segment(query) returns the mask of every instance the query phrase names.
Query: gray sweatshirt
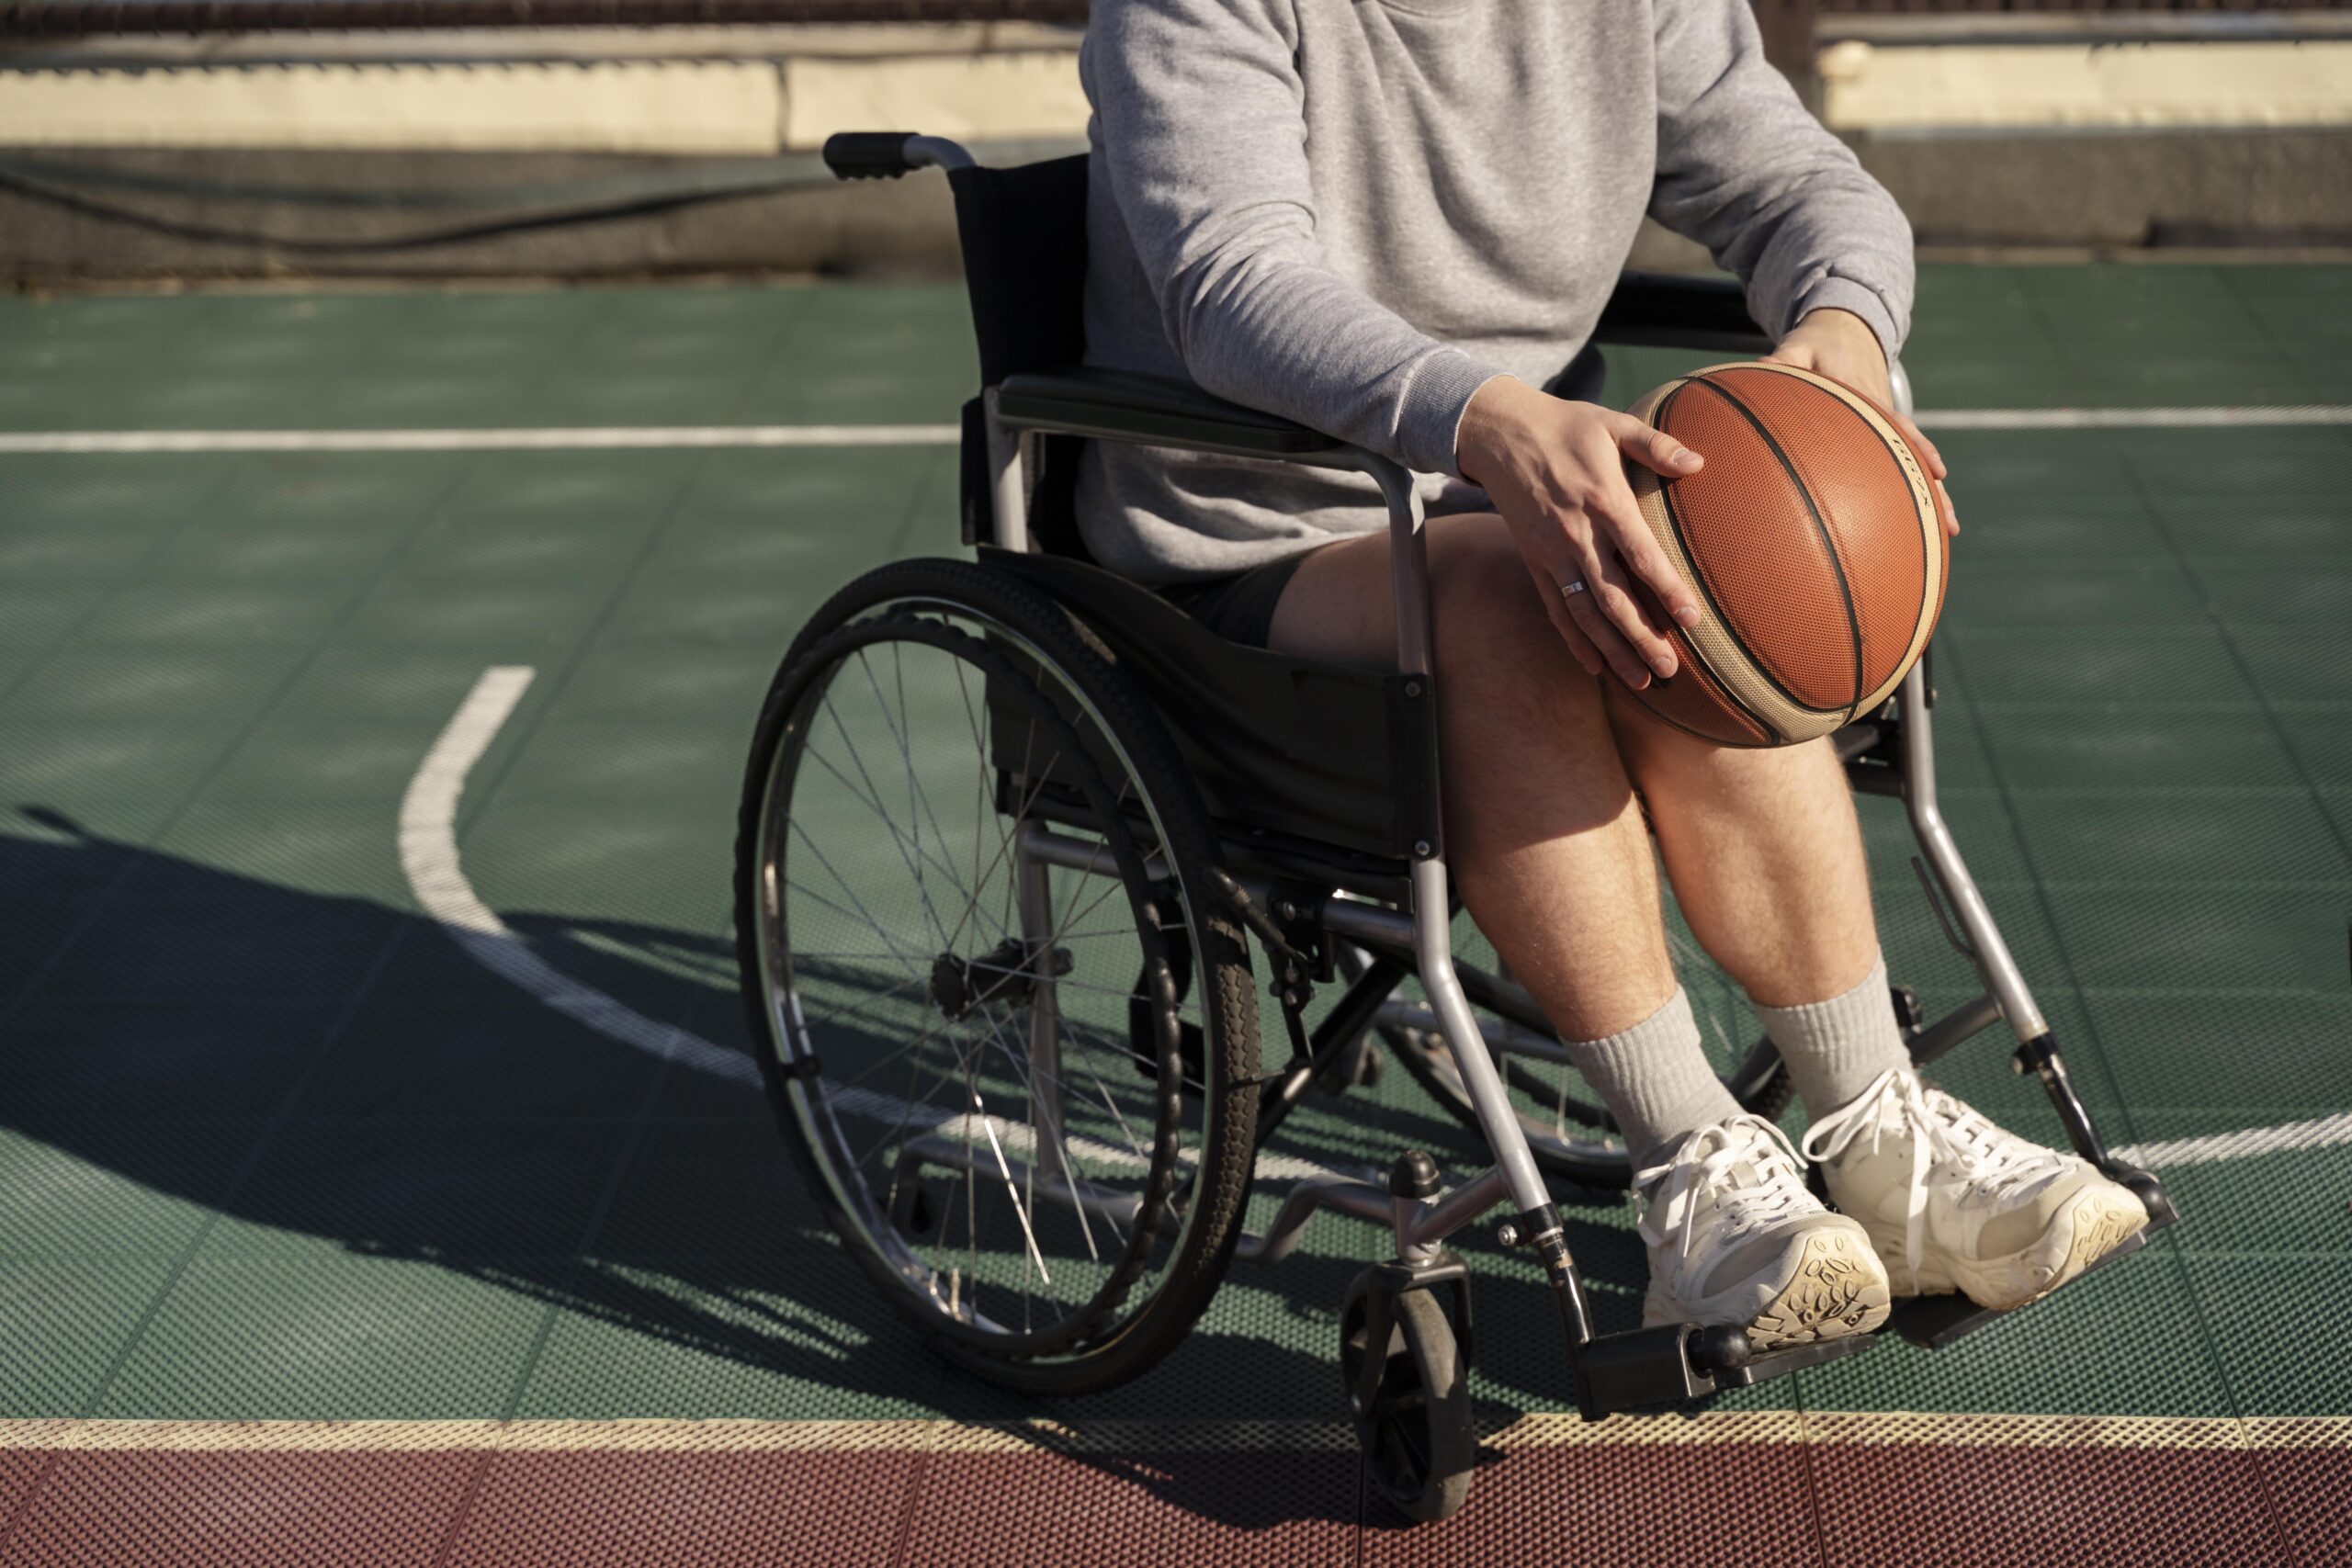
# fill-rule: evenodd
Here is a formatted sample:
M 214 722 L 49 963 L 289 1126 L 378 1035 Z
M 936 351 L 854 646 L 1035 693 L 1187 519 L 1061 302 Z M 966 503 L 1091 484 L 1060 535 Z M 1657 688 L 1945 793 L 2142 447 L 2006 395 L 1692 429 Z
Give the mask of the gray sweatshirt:
M 1776 334 L 1818 306 L 1855 311 L 1894 352 L 1906 332 L 1913 280 L 1909 228 L 1893 199 L 1806 111 L 1762 53 L 1747 0 L 1095 0 L 1080 67 L 1092 107 L 1086 323 L 1089 364 L 1186 377 L 1213 392 L 1365 446 L 1439 481 L 1455 474 L 1455 431 L 1469 398 L 1498 373 L 1543 386 L 1589 336 L 1645 213 L 1702 243 L 1745 283 L 1752 313 Z M 1154 585 L 1236 571 L 1384 524 L 1368 480 L 1274 464 L 1091 444 L 1079 477 L 1082 536 L 1105 566 Z

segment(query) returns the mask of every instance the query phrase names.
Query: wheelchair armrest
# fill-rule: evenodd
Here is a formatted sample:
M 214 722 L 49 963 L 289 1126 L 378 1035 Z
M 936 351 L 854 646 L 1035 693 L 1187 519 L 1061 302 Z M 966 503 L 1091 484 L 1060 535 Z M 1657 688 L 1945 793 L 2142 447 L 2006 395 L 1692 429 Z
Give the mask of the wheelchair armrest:
M 1749 315 L 1741 286 L 1732 279 L 1629 271 L 1623 271 L 1592 333 L 1592 342 L 1627 345 L 1747 352 L 1769 352 L 1773 340 Z
M 1100 438 L 1276 458 L 1332 451 L 1343 445 L 1333 437 L 1291 422 L 1220 400 L 1186 381 L 1144 374 L 1084 367 L 1052 372 L 1024 372 L 1007 377 L 997 389 L 996 413 L 1007 425 Z

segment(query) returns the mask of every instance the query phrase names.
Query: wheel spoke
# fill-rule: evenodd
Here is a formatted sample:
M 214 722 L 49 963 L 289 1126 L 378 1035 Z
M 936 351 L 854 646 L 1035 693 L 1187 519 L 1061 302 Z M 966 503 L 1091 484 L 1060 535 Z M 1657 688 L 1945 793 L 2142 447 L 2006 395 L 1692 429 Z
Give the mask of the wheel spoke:
M 881 814 L 892 841 L 914 883 L 918 899 L 933 927 L 934 936 L 946 946 L 945 927 L 933 908 L 917 860 L 908 852 L 904 838 L 885 814 Z M 824 697 L 824 706 L 841 733 L 859 773 L 876 799 L 879 799 L 879 788 L 874 784 L 853 739 L 841 721 L 829 691 Z M 863 664 L 863 649 L 858 656 Z
M 796 676 L 799 723 L 785 728 L 754 883 L 767 911 L 773 1030 L 800 1029 L 821 1070 L 790 1084 L 806 1109 L 796 1122 L 842 1201 L 843 1235 L 907 1282 L 944 1333 L 986 1337 L 1002 1354 L 1085 1364 L 1202 1256 L 1197 1248 L 1153 1246 L 1192 1223 L 1186 1194 L 1208 1177 L 1201 1098 L 1177 1091 L 1180 1068 L 1159 1052 L 1168 1016 L 1150 997 L 1154 1027 L 1141 1028 L 1133 976 L 1161 950 L 1140 870 L 1160 853 L 1151 775 L 1134 773 L 1091 684 L 1069 677 L 1052 640 L 912 591 L 876 618 L 842 623 L 833 652 Z M 1091 846 L 1091 870 L 1034 862 L 1022 835 L 1041 822 Z M 1165 941 L 1176 942 L 1184 910 L 1170 907 Z M 1204 956 L 1204 985 L 1225 983 Z
M 804 753 L 834 776 L 852 797 L 874 814 L 895 839 L 902 839 L 888 814 L 876 800 L 862 790 L 829 759 L 818 751 L 813 745 L 804 749 Z M 941 864 L 937 860 L 925 856 L 927 863 L 939 866 L 962 891 L 960 881 L 956 877 L 953 867 Z M 838 716 L 833 716 L 836 730 L 842 728 Z
M 1049 1123 L 1046 1129 L 1051 1137 L 1071 1190 L 1071 1204 L 1091 1260 L 1099 1267 L 1102 1260 L 1091 1233 L 1085 1204 L 1079 1197 L 1080 1183 L 1090 1180 L 1069 1152 L 1063 1128 Z M 988 1040 L 1001 1053 L 1034 1104 L 1036 1099 L 1036 1085 L 991 1020 L 988 1032 Z M 1105 1219 L 1124 1247 L 1128 1238 L 1106 1214 Z M 1031 1126 L 1032 1146 L 1036 1145 L 1036 1127 Z M 1032 1160 L 1029 1168 L 1034 1179 L 1036 1160 Z

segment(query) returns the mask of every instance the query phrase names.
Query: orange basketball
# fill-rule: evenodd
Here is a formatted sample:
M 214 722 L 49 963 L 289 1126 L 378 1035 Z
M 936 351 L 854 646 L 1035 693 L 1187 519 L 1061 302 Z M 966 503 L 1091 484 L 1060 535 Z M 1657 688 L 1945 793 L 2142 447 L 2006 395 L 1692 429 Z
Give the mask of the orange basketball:
M 1758 362 L 1712 367 L 1658 387 L 1629 411 L 1702 454 L 1705 467 L 1691 476 L 1667 479 L 1634 463 L 1627 466 L 1641 511 L 1668 558 L 1702 597 L 1706 615 L 1695 629 L 1668 628 L 1680 668 L 1635 694 L 1656 713 L 1688 732 L 1732 746 L 1792 745 L 1830 732 L 1883 704 L 1919 657 L 1938 619 L 1949 574 L 1948 543 L 1925 467 L 1879 405 L 1838 382 L 1797 368 Z

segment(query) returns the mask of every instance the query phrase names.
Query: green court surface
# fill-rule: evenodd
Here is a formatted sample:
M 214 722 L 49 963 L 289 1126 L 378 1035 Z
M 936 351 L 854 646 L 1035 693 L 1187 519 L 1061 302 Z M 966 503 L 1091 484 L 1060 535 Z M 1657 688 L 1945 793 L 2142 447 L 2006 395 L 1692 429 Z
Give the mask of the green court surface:
M 598 1032 L 482 967 L 423 910 L 400 858 L 400 807 L 427 753 L 487 668 L 537 672 L 466 784 L 455 827 L 471 888 L 548 966 L 660 1023 L 748 1052 L 729 931 L 729 864 L 741 763 L 765 682 L 802 618 L 856 571 L 899 556 L 956 553 L 956 453 L 939 445 L 761 449 L 8 453 L 0 470 L 0 1423 L 83 1419 L 1336 1422 L 1335 1308 L 1379 1233 L 1327 1216 L 1281 1268 L 1236 1271 L 1190 1343 L 1151 1375 L 1100 1397 L 1040 1407 L 948 1371 L 888 1316 L 823 1229 L 756 1090 Z M 1894 1345 L 1724 1401 L 1728 1410 L 2198 1418 L 2352 1416 L 2352 426 L 2253 425 L 1942 433 L 1964 529 L 1935 667 L 1942 786 L 1958 838 L 2111 1139 L 2152 1151 L 2186 1218 L 2143 1254 L 1942 1353 Z M 0 429 L 26 432 L 946 423 L 977 377 L 960 292 L 945 286 L 820 286 L 66 297 L 0 301 Z M 1926 410 L 2352 405 L 2352 267 L 1927 268 L 1910 364 Z M 1474 1386 L 1486 1430 L 1571 1404 L 1552 1305 L 1531 1264 L 1471 1235 L 1482 1331 Z M 1276 1152 L 1362 1167 L 1420 1142 L 1462 1171 L 1478 1150 L 1394 1070 L 1363 1097 L 1312 1105 Z M 1898 809 L 1865 800 L 1891 969 L 1948 1007 L 1970 981 L 1917 897 Z M 1635 1321 L 1643 1258 L 1622 1205 L 1574 1209 L 1572 1240 L 1608 1329 Z M 2015 1128 L 2057 1140 L 2056 1122 L 1990 1035 L 1946 1061 L 1942 1080 Z M 0 1532 L 34 1529 L 33 1486 L 0 1455 Z M 1645 353 L 1615 363 L 1611 395 L 1624 400 L 1676 362 Z M 2180 1141 L 2335 1119 L 2215 1156 Z M 1471 1511 L 1512 1507 L 1507 1488 L 1484 1481 Z

